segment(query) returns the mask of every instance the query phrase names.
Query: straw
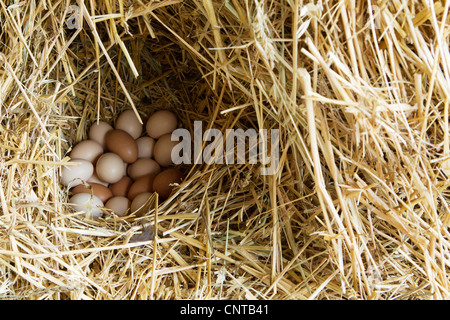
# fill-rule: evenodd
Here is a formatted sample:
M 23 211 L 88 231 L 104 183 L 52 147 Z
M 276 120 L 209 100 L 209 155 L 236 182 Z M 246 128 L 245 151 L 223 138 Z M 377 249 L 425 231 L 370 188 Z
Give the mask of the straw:
M 230 1 L 202 0 L 146 1 L 30 2 L 11 3 L 0 0 L 0 299 L 165 299 L 305 299 L 326 300 L 353 299 L 393 300 L 406 299 L 433 300 L 450 298 L 450 194 L 449 190 L 450 158 L 448 114 L 450 85 L 449 1 L 382 2 L 352 1 Z M 122 110 L 132 109 L 144 123 L 149 115 L 163 107 L 173 111 L 193 136 L 194 121 L 201 121 L 203 129 L 217 129 L 224 135 L 228 129 L 279 129 L 279 165 L 274 175 L 261 175 L 262 164 L 233 164 L 221 163 L 180 165 L 187 177 L 167 200 L 152 201 L 152 209 L 141 217 L 118 217 L 107 211 L 101 220 L 89 220 L 67 206 L 70 191 L 59 183 L 61 167 L 67 164 L 71 147 L 86 137 L 90 125 L 100 120 L 113 123 Z

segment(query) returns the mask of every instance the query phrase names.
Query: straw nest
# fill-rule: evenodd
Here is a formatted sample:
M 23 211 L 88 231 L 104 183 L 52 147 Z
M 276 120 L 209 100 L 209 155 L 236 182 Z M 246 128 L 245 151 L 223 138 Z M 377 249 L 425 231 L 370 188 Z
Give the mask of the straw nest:
M 5 299 L 440 299 L 449 298 L 449 112 L 450 72 L 448 1 L 317 1 L 217 1 L 213 0 L 107 1 L 56 1 L 0 2 L 0 115 L 0 151 L 0 298 Z M 98 119 L 113 122 L 122 109 L 137 110 L 143 119 L 157 108 L 168 108 L 177 114 L 184 128 L 192 130 L 193 121 L 202 121 L 203 127 L 224 130 L 231 128 L 280 129 L 280 164 L 275 176 L 260 175 L 260 165 L 202 164 L 184 167 L 189 174 L 174 196 L 162 203 L 155 201 L 151 211 L 141 218 L 120 218 L 109 215 L 98 221 L 84 219 L 67 208 L 68 190 L 57 181 L 72 145 L 86 137 L 87 128 Z M 155 239 L 148 240 L 141 231 L 151 227 L 157 230 Z

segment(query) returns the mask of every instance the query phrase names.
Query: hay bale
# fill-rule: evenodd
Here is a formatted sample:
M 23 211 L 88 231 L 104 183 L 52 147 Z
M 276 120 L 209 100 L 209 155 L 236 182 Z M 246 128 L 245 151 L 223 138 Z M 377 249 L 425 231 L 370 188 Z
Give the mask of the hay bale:
M 443 299 L 449 297 L 448 93 L 449 87 L 448 2 L 415 2 L 407 6 L 392 1 L 375 6 L 371 2 L 247 1 L 124 1 L 58 2 L 22 2 L 15 4 L 0 0 L 0 118 L 0 203 L 0 298 L 5 299 Z M 194 121 L 202 121 L 204 128 L 280 129 L 280 165 L 275 175 L 260 175 L 260 165 L 199 164 L 188 167 L 188 178 L 166 202 L 154 201 L 152 211 L 140 218 L 121 218 L 110 216 L 98 221 L 85 220 L 68 209 L 68 190 L 59 184 L 59 175 L 72 145 L 86 137 L 88 127 L 99 118 L 113 123 L 120 111 L 131 108 L 143 118 L 159 108 L 171 108 L 183 122 L 182 126 L 192 131 Z M 156 239 L 141 242 L 143 235 L 155 226 Z

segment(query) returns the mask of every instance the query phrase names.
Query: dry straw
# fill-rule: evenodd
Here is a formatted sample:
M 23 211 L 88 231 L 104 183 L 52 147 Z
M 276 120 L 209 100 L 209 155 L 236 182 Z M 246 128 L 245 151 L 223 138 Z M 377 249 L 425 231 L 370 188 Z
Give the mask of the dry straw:
M 29 1 L 13 2 L 0 0 L 0 299 L 442 299 L 449 298 L 450 257 L 449 228 L 449 99 L 450 92 L 449 15 L 450 1 L 349 1 L 251 0 L 89 1 Z M 259 165 L 197 165 L 185 168 L 189 176 L 170 199 L 159 204 L 155 198 L 151 210 L 143 217 L 118 218 L 108 214 L 100 221 L 85 220 L 67 207 L 68 191 L 58 183 L 61 167 L 67 161 L 71 146 L 86 137 L 86 129 L 97 119 L 113 122 L 122 109 L 132 108 L 144 120 L 149 113 L 163 107 L 176 112 L 184 128 L 192 130 L 194 120 L 202 121 L 205 129 L 254 128 L 280 128 L 280 166 L 275 176 L 260 176 Z M 155 229 L 156 237 L 148 241 L 140 233 Z

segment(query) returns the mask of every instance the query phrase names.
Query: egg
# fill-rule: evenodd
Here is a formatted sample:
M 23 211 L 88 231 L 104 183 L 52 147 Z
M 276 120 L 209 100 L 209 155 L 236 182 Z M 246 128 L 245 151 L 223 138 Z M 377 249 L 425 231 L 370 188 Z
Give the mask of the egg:
M 84 140 L 75 145 L 70 154 L 71 159 L 80 159 L 89 161 L 93 163 L 94 163 L 103 152 L 103 147 L 97 142 L 93 140 Z
M 162 170 L 161 169 L 159 165 L 155 160 L 148 158 L 142 158 L 138 159 L 133 163 L 128 166 L 128 170 L 127 171 L 128 175 L 132 180 L 136 180 L 139 178 L 148 174 L 154 173 L 158 173 Z
M 115 128 L 118 129 L 125 131 L 133 137 L 133 139 L 136 139 L 141 136 L 141 135 L 143 131 L 143 124 L 140 123 L 134 111 L 132 110 L 125 110 L 125 111 L 121 113 L 116 122 Z
M 161 166 L 165 167 L 169 166 L 173 163 L 172 160 L 172 156 L 171 154 L 173 149 L 176 145 L 180 143 L 179 141 L 171 141 L 171 133 L 161 136 L 156 142 L 154 148 L 154 158 L 158 163 Z
M 170 111 L 166 110 L 160 110 L 151 115 L 147 121 L 146 126 L 146 131 L 148 135 L 152 138 L 157 139 L 165 134 L 172 133 L 177 127 L 177 119 L 174 113 Z
M 99 143 L 102 147 L 104 149 L 106 148 L 106 144 L 105 137 L 107 132 L 113 130 L 113 127 L 109 124 L 103 121 L 99 121 L 98 123 L 94 122 L 91 126 L 89 130 L 89 134 L 88 135 L 90 140 L 93 140 Z
M 167 169 L 156 175 L 153 181 L 153 191 L 158 193 L 158 194 L 161 199 L 167 199 L 171 194 L 174 187 L 170 184 L 180 184 L 184 178 L 184 174 L 180 170 L 171 168 L 172 169 Z
M 148 200 L 149 200 L 152 194 L 149 192 L 145 192 L 137 195 L 133 200 L 130 207 L 130 212 L 136 216 L 139 217 L 145 214 L 150 208 L 150 204 Z
M 96 164 L 96 173 L 99 178 L 104 181 L 108 183 L 115 183 L 119 181 L 125 174 L 125 168 L 122 159 L 118 155 L 114 153 L 109 152 L 103 154 L 98 160 Z
M 128 166 L 129 164 L 125 162 L 123 162 L 124 164 L 124 176 L 128 175 L 127 174 L 127 172 Z
M 102 209 L 104 205 L 102 201 L 97 197 L 93 195 L 86 193 L 80 193 L 74 195 L 69 199 L 69 203 L 70 203 L 73 210 L 77 212 L 82 211 L 84 216 L 88 216 L 93 218 L 97 218 L 101 217 L 102 213 Z
M 131 201 L 132 200 L 139 194 L 144 192 L 148 192 L 152 193 L 153 191 L 153 181 L 156 175 L 157 174 L 148 174 L 136 180 L 131 186 L 128 192 L 128 197 Z
M 129 209 L 131 204 L 131 202 L 127 197 L 119 196 L 118 196 L 110 198 L 105 205 L 105 208 L 111 209 L 116 215 L 120 216 L 124 216 Z
M 135 141 L 131 135 L 124 131 L 119 129 L 114 130 L 110 131 L 106 134 L 106 145 L 109 151 L 114 153 L 121 157 L 124 162 L 128 163 L 132 163 L 136 161 L 138 157 L 138 150 L 137 145 Z
M 123 176 L 119 181 L 115 183 L 110 185 L 109 187 L 111 191 L 114 196 L 127 196 L 130 188 L 133 183 L 133 181 L 130 177 L 126 176 Z
M 138 149 L 138 158 L 152 158 L 153 156 L 153 150 L 155 142 L 154 138 L 149 137 L 145 136 L 137 139 L 136 138 L 136 142 Z
M 84 184 L 79 185 L 72 189 L 73 194 L 86 193 L 91 193 L 91 187 L 92 189 L 92 193 L 97 197 L 104 203 L 110 199 L 113 195 L 110 189 L 100 184 L 94 183 L 90 183 L 89 185 L 90 187 L 83 185 Z
M 71 160 L 66 164 L 71 164 L 62 168 L 61 175 L 61 183 L 66 186 L 74 187 L 81 184 L 83 180 L 84 182 L 91 177 L 94 171 L 93 165 L 90 161 L 79 159 L 75 160 Z
M 86 182 L 91 183 L 95 183 L 103 185 L 106 187 L 110 186 L 108 185 L 110 184 L 99 179 L 94 169 L 94 173 L 92 175 Z

